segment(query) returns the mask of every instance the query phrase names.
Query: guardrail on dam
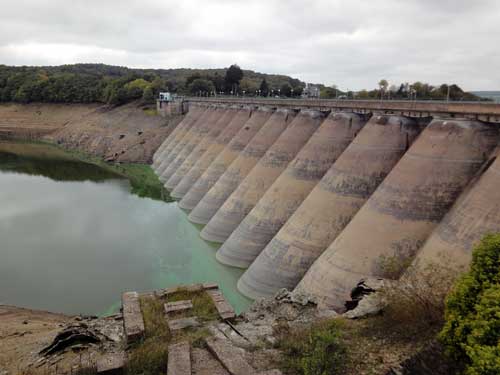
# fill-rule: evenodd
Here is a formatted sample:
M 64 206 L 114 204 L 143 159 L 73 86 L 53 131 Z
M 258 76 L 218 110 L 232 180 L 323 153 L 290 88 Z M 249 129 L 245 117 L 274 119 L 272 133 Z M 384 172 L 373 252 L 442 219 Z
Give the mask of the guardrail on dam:
M 384 259 L 393 258 L 405 261 L 441 261 L 440 254 L 444 254 L 458 266 L 469 264 L 472 245 L 486 232 L 500 231 L 500 166 L 496 158 L 500 136 L 500 105 L 491 103 L 398 101 L 318 100 L 234 98 L 188 98 L 184 104 L 190 109 L 184 119 L 158 149 L 153 159 L 153 168 L 182 208 L 189 211 L 189 221 L 206 225 L 200 233 L 204 239 L 222 244 L 216 255 L 219 262 L 247 269 L 238 282 L 238 290 L 252 298 L 270 296 L 283 287 L 314 294 L 323 303 L 340 311 L 344 309 L 351 290 L 361 279 L 369 277 L 387 277 L 381 265 Z

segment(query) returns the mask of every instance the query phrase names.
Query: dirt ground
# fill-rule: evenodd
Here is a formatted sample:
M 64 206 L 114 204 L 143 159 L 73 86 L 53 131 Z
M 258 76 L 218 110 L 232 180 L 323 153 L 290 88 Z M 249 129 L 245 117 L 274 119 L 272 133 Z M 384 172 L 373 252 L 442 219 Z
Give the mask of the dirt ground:
M 19 374 L 26 363 L 29 363 L 34 358 L 34 354 L 51 342 L 60 328 L 73 319 L 73 317 L 59 314 L 42 311 L 37 311 L 11 306 L 0 305 L 0 374 L 4 375 L 5 370 L 10 375 Z
M 150 106 L 144 106 L 137 103 L 131 103 L 116 107 L 94 104 L 26 104 L 0 104 L 0 137 L 9 139 L 16 138 L 33 140 L 40 139 L 52 141 L 66 148 L 76 150 L 111 161 L 134 163 L 151 163 L 153 153 L 181 120 L 183 116 L 175 116 L 168 118 L 164 118 L 156 114 L 156 110 Z

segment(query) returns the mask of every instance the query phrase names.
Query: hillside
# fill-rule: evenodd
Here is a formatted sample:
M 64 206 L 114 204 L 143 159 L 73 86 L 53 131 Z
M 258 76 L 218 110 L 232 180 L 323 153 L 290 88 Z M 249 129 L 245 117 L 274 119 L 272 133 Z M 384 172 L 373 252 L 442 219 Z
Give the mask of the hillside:
M 37 102 L 66 103 L 90 103 L 101 102 L 111 104 L 123 104 L 134 100 L 141 99 L 146 102 L 152 102 L 157 95 L 159 91 L 169 91 L 183 95 L 198 92 L 198 87 L 194 90 L 191 84 L 196 79 L 210 83 L 211 91 L 224 92 L 229 93 L 232 88 L 226 77 L 227 68 L 221 69 L 138 69 L 100 64 L 76 64 L 72 65 L 34 67 L 27 66 L 17 67 L 0 65 L 0 102 L 18 102 L 22 103 Z M 267 80 L 268 88 L 278 90 L 285 85 L 299 92 L 304 85 L 300 80 L 284 75 L 272 75 L 255 72 L 248 70 L 243 70 L 243 76 L 241 80 L 241 89 L 252 93 L 259 88 L 263 80 Z

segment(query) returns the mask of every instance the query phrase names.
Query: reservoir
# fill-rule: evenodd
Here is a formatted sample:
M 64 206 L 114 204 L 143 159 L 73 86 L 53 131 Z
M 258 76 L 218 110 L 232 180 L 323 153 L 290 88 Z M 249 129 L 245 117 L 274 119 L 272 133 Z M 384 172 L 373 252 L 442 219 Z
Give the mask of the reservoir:
M 199 238 L 199 229 L 189 222 L 186 214 L 166 196 L 141 197 L 131 192 L 138 189 L 120 171 L 85 161 L 52 145 L 0 142 L 0 303 L 71 314 L 109 314 L 119 309 L 121 292 L 132 290 L 142 291 L 200 282 L 217 282 L 232 305 L 239 312 L 248 307 L 250 301 L 237 292 L 236 283 L 243 271 L 221 265 L 215 259 L 216 246 Z

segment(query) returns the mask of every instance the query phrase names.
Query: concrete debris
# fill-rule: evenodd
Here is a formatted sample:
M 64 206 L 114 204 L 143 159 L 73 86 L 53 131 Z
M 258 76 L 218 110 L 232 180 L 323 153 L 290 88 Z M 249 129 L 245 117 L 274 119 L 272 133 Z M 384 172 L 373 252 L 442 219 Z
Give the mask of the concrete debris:
M 105 375 L 120 375 L 124 374 L 125 359 L 126 357 L 124 352 L 120 352 L 118 353 L 111 353 L 104 356 L 100 358 L 97 362 L 96 366 L 98 374 Z
M 196 317 L 189 317 L 187 318 L 182 318 L 168 321 L 168 326 L 171 331 L 174 331 L 183 329 L 188 328 L 198 327 L 201 325 Z
M 181 343 L 170 345 L 168 349 L 168 369 L 167 371 L 168 375 L 191 375 L 191 359 L 190 346 L 189 342 L 181 342 Z
M 385 280 L 376 278 L 368 278 L 366 279 L 362 279 L 351 292 L 351 301 L 346 301 L 346 308 L 349 310 L 342 315 L 345 317 L 351 319 L 355 319 L 375 315 L 381 312 L 381 310 L 386 306 L 384 300 L 378 291 L 379 291 L 385 286 Z

